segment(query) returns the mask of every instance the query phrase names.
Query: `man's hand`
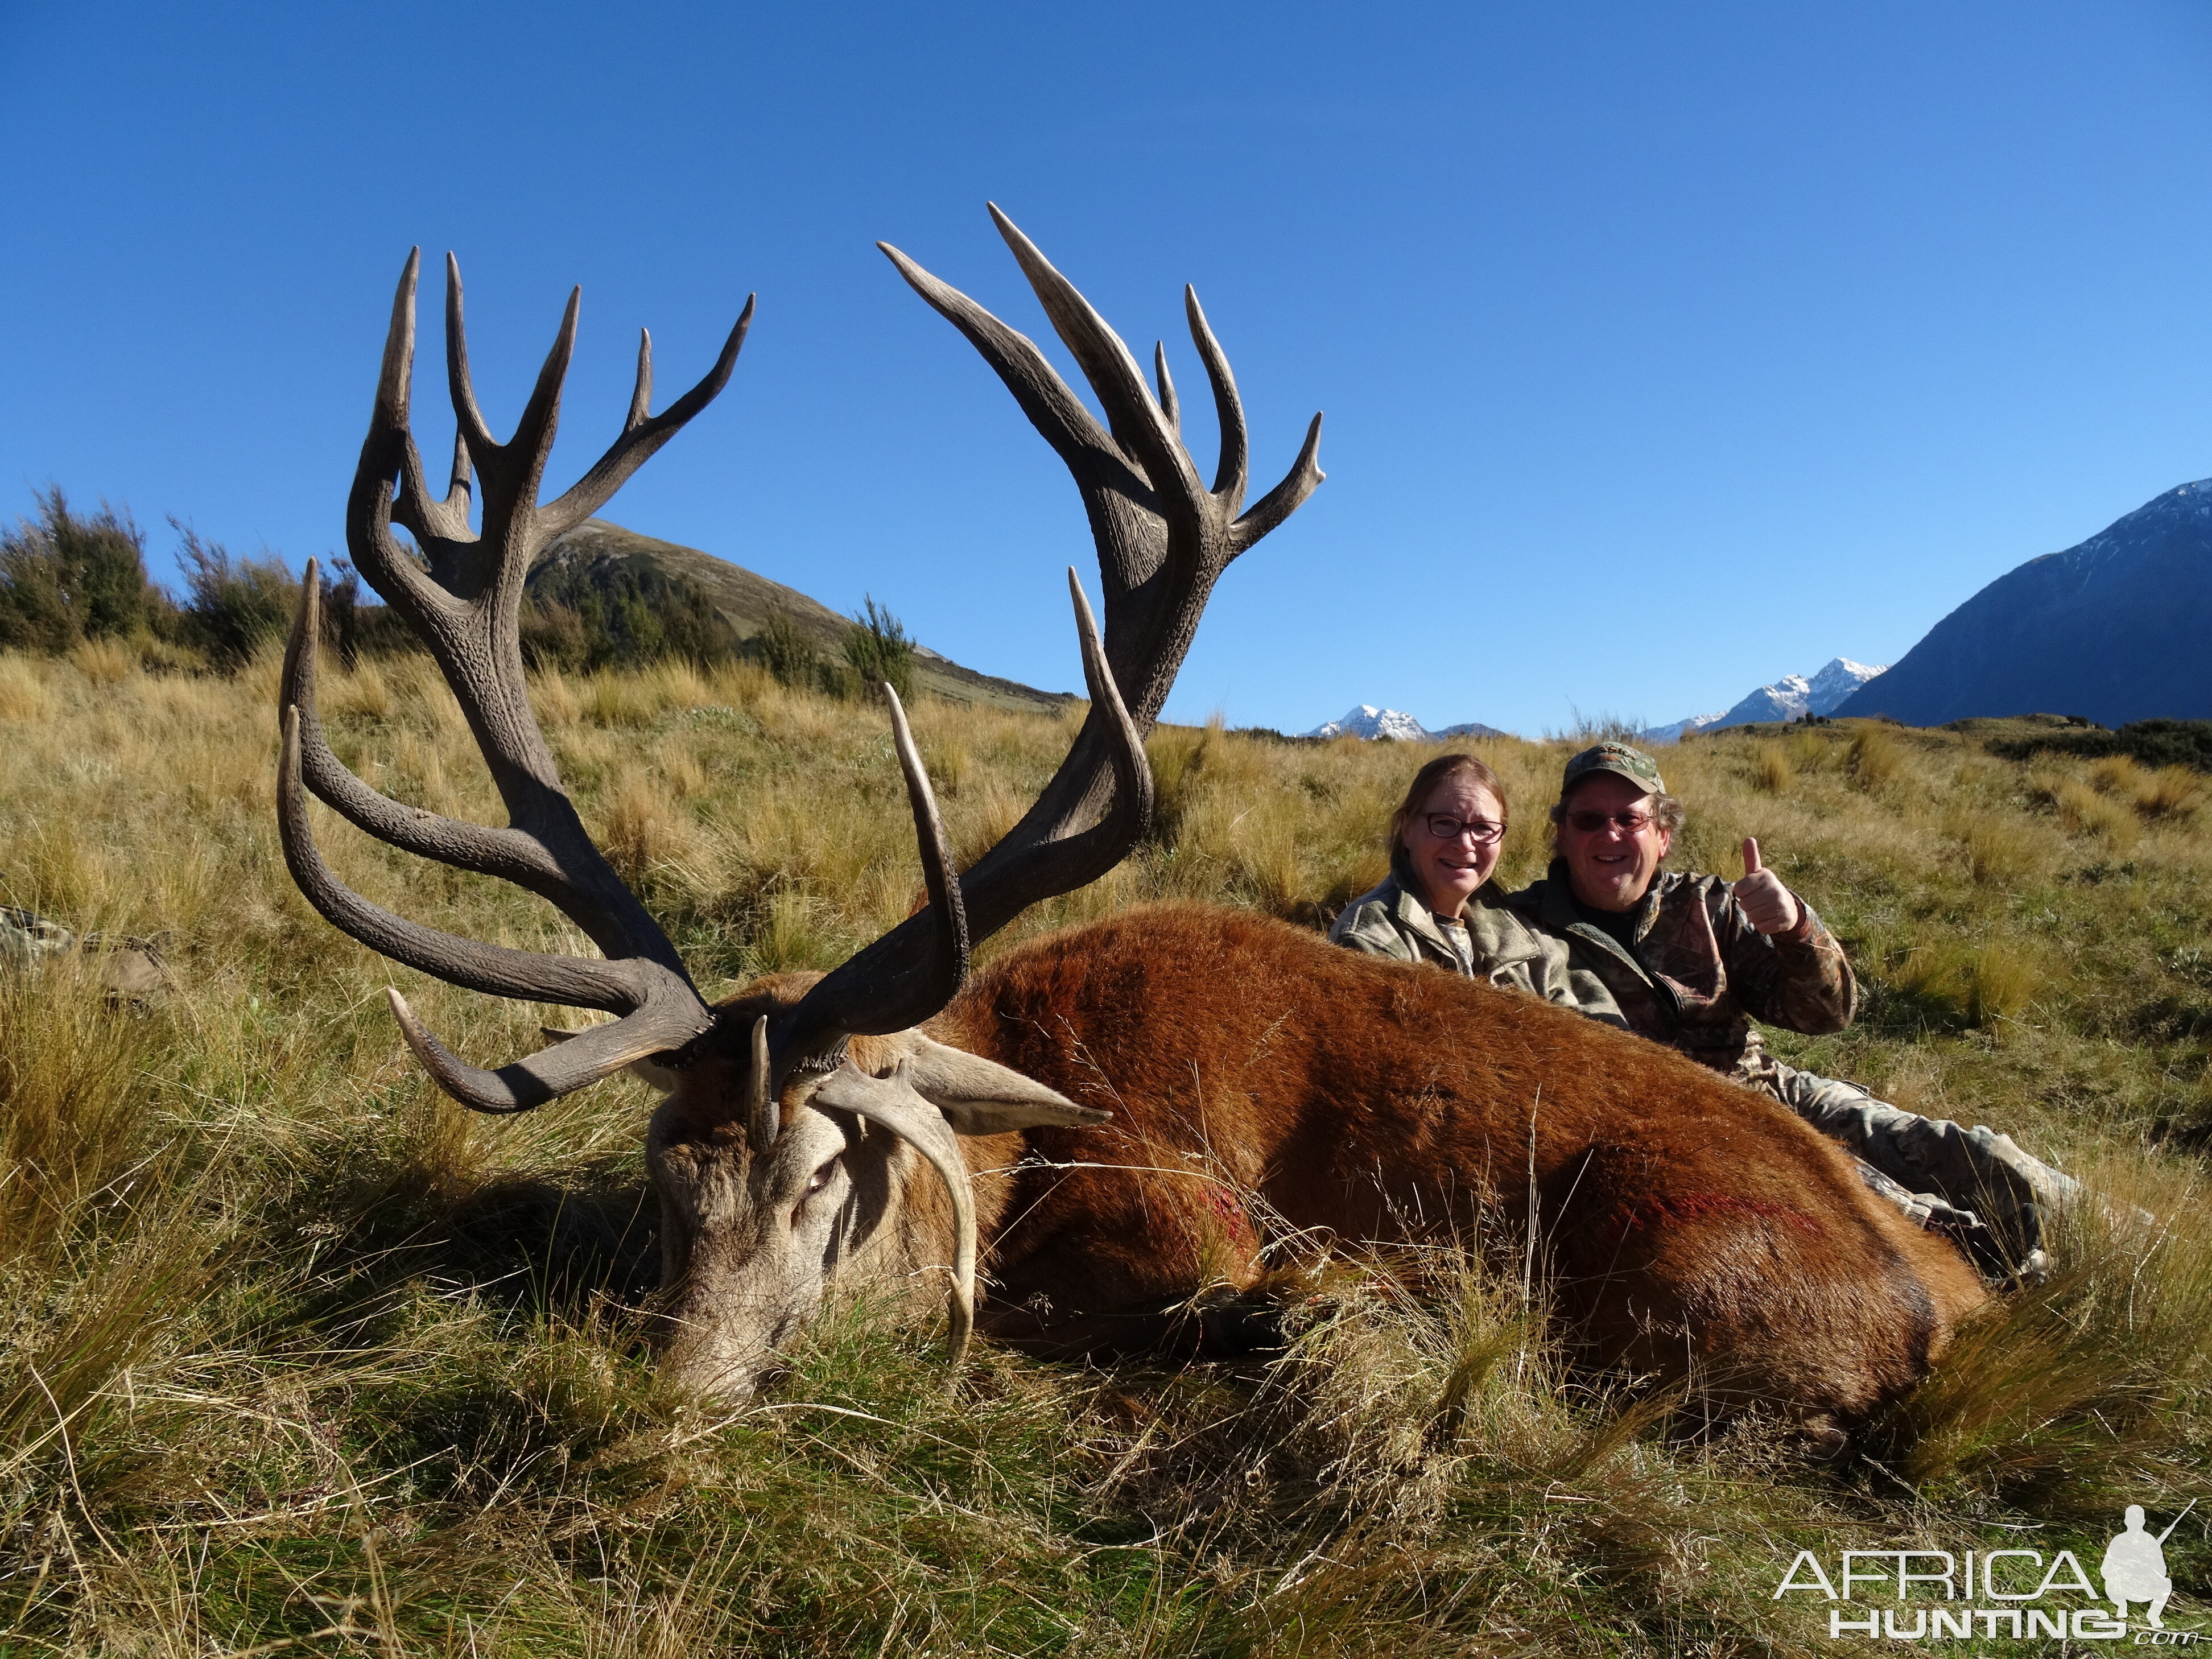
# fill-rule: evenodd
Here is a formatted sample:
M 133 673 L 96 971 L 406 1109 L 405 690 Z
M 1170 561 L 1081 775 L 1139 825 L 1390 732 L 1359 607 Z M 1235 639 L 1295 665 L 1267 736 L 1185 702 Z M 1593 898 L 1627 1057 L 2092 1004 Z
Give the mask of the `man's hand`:
M 1745 874 L 1733 887 L 1733 896 L 1755 928 L 1763 934 L 1772 935 L 1790 931 L 1798 924 L 1801 909 L 1795 897 L 1774 873 L 1762 867 L 1756 838 L 1746 837 L 1741 845 Z

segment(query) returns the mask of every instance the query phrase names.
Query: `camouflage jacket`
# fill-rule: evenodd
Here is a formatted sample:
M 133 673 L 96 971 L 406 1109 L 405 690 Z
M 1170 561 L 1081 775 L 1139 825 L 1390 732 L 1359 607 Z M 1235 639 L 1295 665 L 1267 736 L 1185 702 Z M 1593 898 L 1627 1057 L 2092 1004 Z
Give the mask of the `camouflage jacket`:
M 1468 899 L 1459 915 L 1466 928 L 1472 963 L 1463 961 L 1409 879 L 1394 866 L 1394 875 L 1346 907 L 1329 930 L 1330 940 L 1362 951 L 1405 962 L 1429 963 L 1542 998 L 1626 1030 L 1631 1028 L 1601 979 L 1573 962 L 1566 942 L 1544 933 L 1513 908 L 1494 883 L 1486 884 Z
M 1499 901 L 1568 958 L 1562 981 L 1572 988 L 1596 981 L 1606 994 L 1581 1006 L 1585 1012 L 1667 1044 L 1702 1063 L 1756 1086 L 1767 1084 L 1774 1066 L 1751 1022 L 1754 1018 L 1810 1035 L 1841 1031 L 1856 1012 L 1856 979 L 1840 945 L 1800 896 L 1800 921 L 1790 932 L 1771 936 L 1758 933 L 1734 901 L 1730 884 L 1716 876 L 1661 872 L 1634 915 L 1632 950 L 1624 948 L 1602 929 L 1583 920 L 1573 902 L 1564 863 L 1555 860 L 1547 878 Z

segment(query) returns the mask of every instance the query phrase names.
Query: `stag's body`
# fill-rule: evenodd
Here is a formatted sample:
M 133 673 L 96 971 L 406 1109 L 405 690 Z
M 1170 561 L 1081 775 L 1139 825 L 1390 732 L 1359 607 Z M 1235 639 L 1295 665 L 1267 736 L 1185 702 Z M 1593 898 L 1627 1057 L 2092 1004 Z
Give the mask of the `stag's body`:
M 1463 1242 L 1516 1254 L 1532 1206 L 1564 1331 L 1587 1360 L 1692 1379 L 1711 1398 L 1770 1401 L 1816 1423 L 1858 1419 L 1917 1382 L 1983 1288 L 1958 1252 L 1873 1201 L 1838 1150 L 1785 1111 L 1657 1046 L 1484 983 L 1354 955 L 1290 927 L 1248 914 L 1182 904 L 1152 908 L 1029 943 L 977 975 L 926 1031 L 1114 1116 L 1100 1127 L 1043 1126 L 960 1141 L 972 1177 L 987 1296 L 977 1316 L 983 1332 L 1059 1352 L 1109 1349 L 1162 1328 L 1155 1310 L 1261 1276 L 1262 1246 L 1288 1241 Z M 913 1275 L 951 1259 L 952 1224 L 937 1176 L 883 1138 L 845 1151 L 853 1176 L 838 1251 L 849 1278 Z M 744 1292 L 696 1261 L 676 1312 L 678 1361 L 707 1389 L 748 1389 L 770 1337 Z M 655 1158 L 726 1111 L 686 1085 L 663 1109 Z M 854 1061 L 890 1068 L 896 1040 L 877 1054 L 856 1042 Z M 759 989 L 763 1007 L 797 986 Z
M 1776 1109 L 1652 1045 L 1455 977 L 1364 959 L 1259 918 L 1186 908 L 1153 910 L 1030 945 L 969 982 L 969 949 L 1033 904 L 1097 880 L 1145 836 L 1153 801 L 1142 738 L 1163 706 L 1214 584 L 1318 486 L 1319 416 L 1282 481 L 1248 506 L 1249 434 L 1229 362 L 1189 289 L 1184 311 L 1213 399 L 1220 453 L 1210 486 L 1186 447 L 1164 346 L 1150 386 L 1122 340 L 995 208 L 996 224 L 1103 411 L 1094 416 L 1031 342 L 888 246 L 907 283 L 973 343 L 1072 471 L 1098 547 L 1103 633 L 1069 571 L 1090 708 L 1064 762 L 1018 824 L 960 872 L 896 696 L 883 688 L 915 822 L 927 905 L 826 975 L 772 981 L 710 1008 L 672 943 L 587 836 L 528 705 L 518 620 L 525 576 L 539 550 L 598 507 L 729 380 L 753 312 L 750 301 L 705 378 L 656 416 L 648 339 L 622 432 L 581 480 L 550 502 L 539 500 L 578 316 L 576 297 L 510 440 L 491 436 L 470 378 L 458 266 L 448 259 L 445 355 L 459 436 L 446 495 L 435 495 L 410 428 L 417 258 L 403 271 L 346 526 L 355 564 L 430 649 L 471 725 L 509 813 L 500 829 L 447 818 L 381 795 L 337 760 L 314 712 L 319 590 L 311 565 L 280 688 L 279 832 L 295 881 L 329 921 L 398 963 L 484 994 L 600 1010 L 617 1018 L 494 1069 L 460 1059 L 390 992 L 404 1037 L 441 1089 L 477 1111 L 520 1112 L 635 1066 L 673 1090 L 646 1138 L 661 1206 L 671 1364 L 693 1385 L 741 1397 L 836 1283 L 951 1267 L 951 1350 L 969 1340 L 979 1258 L 996 1281 L 985 1328 L 1052 1347 L 1115 1346 L 1162 1306 L 1260 1272 L 1262 1228 L 1357 1241 L 1504 1235 L 1534 1214 L 1568 1323 L 1592 1359 L 1693 1372 L 1707 1391 L 1849 1420 L 1911 1385 L 1981 1292 L 1965 1264 L 1868 1198 L 1834 1149 Z M 384 909 L 343 884 L 316 848 L 309 795 L 390 845 L 519 885 L 558 905 L 601 955 L 542 953 L 456 937 Z

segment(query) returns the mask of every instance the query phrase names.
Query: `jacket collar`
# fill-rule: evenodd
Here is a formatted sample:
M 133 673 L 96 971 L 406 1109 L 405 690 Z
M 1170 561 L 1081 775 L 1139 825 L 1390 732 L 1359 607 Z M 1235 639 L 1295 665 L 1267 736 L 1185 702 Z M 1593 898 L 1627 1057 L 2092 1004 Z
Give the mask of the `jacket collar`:
M 1392 882 L 1396 890 L 1392 903 L 1392 915 L 1401 927 L 1431 946 L 1442 960 L 1456 963 L 1460 957 L 1447 940 L 1425 900 L 1420 895 L 1418 885 L 1394 869 Z
M 1533 911 L 1539 922 L 1553 931 L 1570 934 L 1622 963 L 1649 983 L 1653 977 L 1635 956 L 1603 929 L 1583 920 L 1575 902 L 1565 860 L 1554 858 L 1545 878 L 1514 896 L 1522 902 L 1516 907 Z M 1648 933 L 1656 917 L 1667 872 L 1657 872 L 1635 911 L 1632 937 L 1640 942 Z

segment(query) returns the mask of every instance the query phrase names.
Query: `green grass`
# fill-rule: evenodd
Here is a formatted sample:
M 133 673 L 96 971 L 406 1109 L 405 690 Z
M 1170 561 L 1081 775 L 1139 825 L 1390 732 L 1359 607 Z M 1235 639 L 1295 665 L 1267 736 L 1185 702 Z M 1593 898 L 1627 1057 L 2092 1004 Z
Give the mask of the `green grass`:
M 1712 1431 L 1563 1370 L 1544 1339 L 1541 1285 L 1492 1280 L 1452 1252 L 1334 1258 L 1314 1272 L 1288 1353 L 1242 1367 L 1052 1367 L 986 1347 L 948 1382 L 934 1330 L 862 1304 L 822 1321 L 762 1400 L 725 1415 L 663 1388 L 641 1338 L 657 1269 L 639 1085 L 613 1082 L 519 1120 L 474 1118 L 435 1095 L 406 1058 L 380 1001 L 391 981 L 472 1060 L 523 1051 L 545 1011 L 465 996 L 373 958 L 313 915 L 284 875 L 271 820 L 274 669 L 265 656 L 232 678 L 149 676 L 129 659 L 0 658 L 0 898 L 118 934 L 162 935 L 179 988 L 143 1011 L 109 1006 L 91 965 L 61 962 L 0 984 L 0 1653 L 140 1654 L 1795 1654 L 1833 1649 L 1811 1607 L 1771 1594 L 1797 1548 L 1998 1547 L 2028 1527 L 2091 1559 L 2130 1501 L 2169 1516 L 2207 1481 L 2212 1247 L 2194 1219 L 2212 1113 L 2212 848 L 2197 796 L 2179 779 L 2046 751 L 1990 752 L 2021 734 L 1838 727 L 1699 738 L 1665 758 L 1692 814 L 1679 861 L 1733 874 L 1742 835 L 1837 927 L 1863 971 L 1863 1017 L 1841 1037 L 1774 1036 L 1785 1056 L 1928 1111 L 1995 1125 L 2169 1223 L 2157 1232 L 2094 1213 L 2069 1224 L 2052 1285 L 2004 1304 L 1845 1466 L 1814 1462 L 1754 1419 Z M 585 816 L 717 994 L 758 971 L 831 963 L 908 912 L 921 888 L 897 772 L 878 712 L 781 685 L 760 668 L 544 678 L 538 707 Z M 1171 728 L 1154 735 L 1161 827 L 1121 871 L 1016 924 L 1010 939 L 1156 896 L 1199 896 L 1316 924 L 1382 874 L 1382 824 L 1422 750 Z M 327 674 L 325 708 L 339 752 L 381 787 L 436 809 L 487 817 L 493 800 L 453 709 L 417 661 Z M 913 712 L 963 858 L 1011 824 L 1064 751 L 1072 723 L 925 702 Z M 526 896 L 371 846 L 322 816 L 325 850 L 349 882 L 422 920 L 507 944 L 574 945 L 566 924 Z M 1481 744 L 1514 801 L 1508 873 L 1540 872 L 1544 805 L 1563 746 Z M 2168 1624 L 2202 1626 L 2212 1553 L 2194 1516 L 2166 1546 L 2179 1590 Z

